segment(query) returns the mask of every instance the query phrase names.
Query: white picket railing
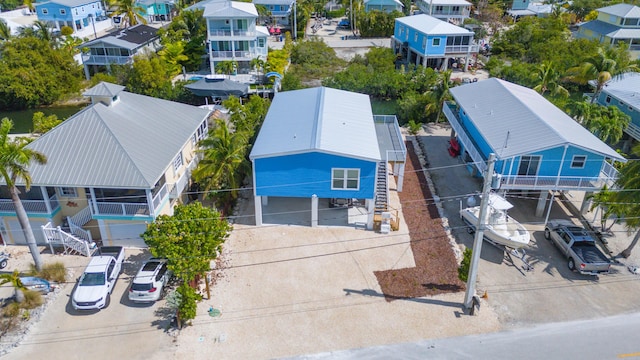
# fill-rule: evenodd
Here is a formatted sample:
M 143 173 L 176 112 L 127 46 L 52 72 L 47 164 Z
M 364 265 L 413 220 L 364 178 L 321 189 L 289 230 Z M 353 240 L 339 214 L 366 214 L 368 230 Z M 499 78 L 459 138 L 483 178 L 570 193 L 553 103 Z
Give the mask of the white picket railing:
M 85 256 L 91 256 L 91 250 L 95 248 L 96 244 L 92 242 L 90 243 L 84 240 L 78 238 L 62 230 L 59 226 L 53 227 L 50 222 L 41 227 L 45 238 L 50 247 L 51 252 L 54 253 L 53 245 L 62 245 L 66 255 L 71 250 L 76 252 Z
M 82 227 L 92 219 L 91 208 L 87 206 L 79 212 L 72 216 L 68 216 L 67 220 L 71 233 L 76 236 L 88 242 L 89 243 L 93 243 L 92 237 L 90 232 L 82 228 Z

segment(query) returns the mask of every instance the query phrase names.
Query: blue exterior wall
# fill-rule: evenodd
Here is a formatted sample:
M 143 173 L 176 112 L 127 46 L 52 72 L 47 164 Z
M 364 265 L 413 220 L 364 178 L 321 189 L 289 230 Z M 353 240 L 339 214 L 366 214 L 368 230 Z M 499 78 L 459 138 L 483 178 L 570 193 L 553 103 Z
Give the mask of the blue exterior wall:
M 321 198 L 351 198 L 370 199 L 374 197 L 375 189 L 375 175 L 377 163 L 375 162 L 316 152 L 255 159 L 254 164 L 256 195 L 261 196 L 294 197 L 304 197 L 309 198 L 314 194 Z M 331 190 L 331 168 L 360 168 L 360 190 Z
M 444 56 L 446 47 L 447 37 L 446 35 L 431 35 L 425 34 L 403 24 L 396 21 L 394 31 L 394 37 L 399 40 L 408 42 L 410 48 L 420 54 L 432 56 L 436 56 L 440 55 Z M 437 46 L 433 45 L 433 39 L 439 39 L 441 43 Z M 425 40 L 426 37 L 426 44 Z
M 605 106 L 615 106 L 624 113 L 630 116 L 631 122 L 635 125 L 640 127 L 640 111 L 636 110 L 630 110 L 628 104 L 622 103 L 625 105 L 620 105 L 620 101 L 612 96 L 609 103 L 606 102 L 606 99 L 609 95 L 605 93 L 605 89 L 598 95 L 597 101 L 600 105 Z
M 85 4 L 71 8 L 71 7 L 53 3 L 35 4 L 38 20 L 45 21 L 67 21 L 71 22 L 80 19 L 86 19 L 90 13 L 96 16 L 100 16 L 104 14 L 104 10 L 102 9 L 100 1 L 89 1 Z M 60 9 L 64 10 L 65 14 L 61 14 Z M 44 14 L 43 9 L 46 9 L 47 14 Z

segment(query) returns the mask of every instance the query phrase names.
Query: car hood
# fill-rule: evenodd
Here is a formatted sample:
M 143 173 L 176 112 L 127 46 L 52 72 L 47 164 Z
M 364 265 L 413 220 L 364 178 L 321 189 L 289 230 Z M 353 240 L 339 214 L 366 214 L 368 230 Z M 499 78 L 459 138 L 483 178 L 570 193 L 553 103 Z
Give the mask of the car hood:
M 77 287 L 73 295 L 73 300 L 77 302 L 91 302 L 98 301 L 102 297 L 106 295 L 106 289 L 107 289 L 106 285 L 98 285 L 96 286 L 77 286 Z

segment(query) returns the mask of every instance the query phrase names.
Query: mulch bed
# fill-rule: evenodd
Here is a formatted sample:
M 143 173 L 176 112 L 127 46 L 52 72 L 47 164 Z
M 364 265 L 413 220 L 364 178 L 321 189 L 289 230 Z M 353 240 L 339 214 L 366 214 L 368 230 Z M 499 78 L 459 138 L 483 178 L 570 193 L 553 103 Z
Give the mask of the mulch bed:
M 408 227 L 416 267 L 410 268 L 386 270 L 374 272 L 387 301 L 405 298 L 414 298 L 461 291 L 465 290 L 465 285 L 458 277 L 458 264 L 441 221 L 424 173 L 415 169 L 422 169 L 419 159 L 411 142 L 406 142 L 408 154 L 408 161 L 405 167 L 405 173 L 403 189 L 399 194 L 405 221 Z

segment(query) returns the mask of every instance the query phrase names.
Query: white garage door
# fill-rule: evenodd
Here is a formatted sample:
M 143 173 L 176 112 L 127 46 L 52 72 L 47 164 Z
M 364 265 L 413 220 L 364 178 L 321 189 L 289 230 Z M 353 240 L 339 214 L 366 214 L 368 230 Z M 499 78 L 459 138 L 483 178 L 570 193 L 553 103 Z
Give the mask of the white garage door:
M 146 224 L 142 223 L 123 223 L 121 224 L 109 224 L 109 228 L 111 236 L 110 241 L 113 246 L 118 246 L 145 248 L 148 247 L 140 236 L 146 229 Z M 103 245 L 109 245 L 108 242 L 103 240 Z
M 18 220 L 8 220 L 9 229 L 6 230 L 10 232 L 15 244 L 18 245 L 26 245 L 26 239 L 23 232 Z M 36 242 L 40 245 L 46 245 L 46 241 L 42 232 L 41 226 L 46 224 L 42 221 L 37 221 L 31 220 L 30 222 L 32 229 Z

